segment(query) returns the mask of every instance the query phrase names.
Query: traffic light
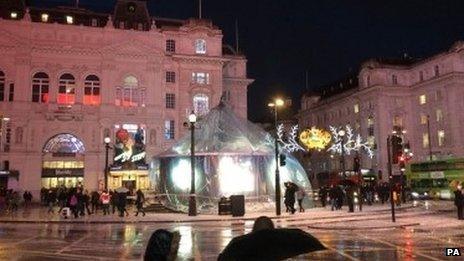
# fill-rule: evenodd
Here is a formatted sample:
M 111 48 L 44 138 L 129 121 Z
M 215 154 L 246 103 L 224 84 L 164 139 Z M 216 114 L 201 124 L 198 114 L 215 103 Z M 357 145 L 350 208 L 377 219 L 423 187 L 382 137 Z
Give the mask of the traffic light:
M 359 156 L 355 156 L 354 158 L 353 167 L 354 172 L 358 173 L 359 172 L 361 167 L 360 164 L 360 160 Z
M 279 156 L 280 166 L 285 166 L 286 164 L 286 155 L 284 154 L 280 154 Z
M 393 164 L 397 164 L 400 156 L 402 156 L 403 151 L 402 144 L 402 138 L 394 135 L 391 139 L 392 151 L 392 158 Z
M 405 171 L 405 165 L 406 159 L 404 155 L 401 155 L 398 159 L 399 163 L 399 167 L 401 171 Z

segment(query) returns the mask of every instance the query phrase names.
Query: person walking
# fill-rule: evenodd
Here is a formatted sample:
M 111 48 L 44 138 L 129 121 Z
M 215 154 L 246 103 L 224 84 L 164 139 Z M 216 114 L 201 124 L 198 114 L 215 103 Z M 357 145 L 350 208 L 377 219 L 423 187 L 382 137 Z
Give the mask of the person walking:
M 327 201 L 327 192 L 328 192 L 326 187 L 324 186 L 323 185 L 320 189 L 320 198 L 322 207 L 325 208 Z M 297 196 L 298 198 L 298 195 Z
M 302 204 L 303 204 L 303 200 L 305 197 L 306 193 L 303 187 L 298 187 L 298 190 L 296 191 L 296 195 L 299 208 L 299 212 L 303 212 L 305 211 Z M 325 208 L 325 203 L 324 206 Z
M 459 184 L 454 192 L 455 197 L 454 202 L 457 208 L 458 220 L 463 220 L 464 218 L 463 212 L 464 202 L 464 195 L 462 189 L 462 184 Z
M 78 198 L 76 194 L 76 191 L 72 190 L 69 194 L 69 201 L 68 199 L 69 206 L 75 218 L 78 218 Z
M 108 194 L 107 190 L 104 190 L 101 195 L 100 197 L 101 205 L 102 203 L 103 214 L 105 215 L 110 214 L 109 209 L 110 200 L 111 196 Z
M 54 211 L 53 208 L 56 200 L 56 196 L 54 192 L 50 189 L 46 195 L 45 200 L 48 207 L 48 212 L 46 213 L 52 213 L 53 215 Z
M 18 210 L 19 200 L 20 202 L 20 197 L 17 191 L 15 191 L 12 193 L 11 200 L 11 210 L 12 212 L 16 212 Z
M 354 212 L 354 188 L 351 186 L 347 186 L 345 189 L 346 196 L 347 202 L 349 208 L 348 212 Z
M 98 191 L 93 191 L 91 195 L 91 203 L 92 213 L 96 214 L 99 206 L 100 200 L 100 193 L 99 195 Z
M 109 192 L 110 198 L 110 203 L 112 210 L 112 214 L 114 214 L 115 213 L 117 208 L 118 208 L 119 202 L 118 204 L 119 198 L 118 192 L 110 190 Z
M 334 185 L 331 185 L 330 189 L 329 190 L 329 196 L 331 204 L 331 211 L 335 211 L 333 210 L 337 209 L 337 190 Z
M 147 215 L 143 209 L 143 205 L 145 201 L 145 197 L 143 193 L 139 188 L 136 193 L 136 200 L 135 202 L 137 210 L 135 216 L 138 216 L 138 213 L 141 212 L 142 212 L 143 216 Z
M 294 206 L 295 202 L 295 187 L 297 186 L 289 182 L 284 183 L 284 184 L 286 188 L 285 193 L 285 198 L 284 202 L 288 209 L 288 211 L 294 214 L 296 210 L 295 210 Z
M 57 194 L 59 205 L 59 213 L 61 213 L 62 209 L 66 207 L 67 207 L 68 196 L 68 192 L 65 187 L 60 187 L 62 188 L 58 189 L 58 196 Z
M 83 197 L 83 212 L 87 211 L 87 215 L 91 215 L 91 212 L 89 207 L 90 203 L 90 196 L 88 191 L 87 188 L 84 192 Z
M 119 217 L 124 217 L 124 213 L 125 213 L 127 217 L 129 214 L 126 209 L 127 199 L 127 192 L 121 192 L 119 193 L 115 192 L 115 194 L 117 194 L 118 199 L 118 203 Z

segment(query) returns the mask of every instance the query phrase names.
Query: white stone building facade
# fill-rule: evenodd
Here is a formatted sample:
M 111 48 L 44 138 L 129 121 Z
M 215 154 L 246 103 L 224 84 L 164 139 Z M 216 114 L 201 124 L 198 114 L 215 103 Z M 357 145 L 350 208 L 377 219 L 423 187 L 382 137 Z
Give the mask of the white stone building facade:
M 361 167 L 377 173 L 381 170 L 383 179 L 387 180 L 387 137 L 394 129 L 404 130 L 403 139 L 414 153 L 413 162 L 429 160 L 431 150 L 432 159 L 460 158 L 464 157 L 464 138 L 461 134 L 464 124 L 464 59 L 464 44 L 458 41 L 448 50 L 423 60 L 415 60 L 406 56 L 401 59 L 386 59 L 370 60 L 362 64 L 359 72 L 333 84 L 323 87 L 321 93 L 309 93 L 303 96 L 301 102 L 301 109 L 298 115 L 299 123 L 302 128 L 313 126 L 324 128 L 349 124 L 365 139 L 369 141 L 375 149 L 375 155 L 372 160 L 362 153 Z M 314 174 L 340 170 L 340 159 L 323 152 L 314 152 L 306 167 Z M 346 156 L 347 169 L 352 169 L 353 157 Z M 394 175 L 399 174 L 398 166 L 394 166 Z M 430 128 L 428 128 L 427 119 L 428 117 Z
M 44 9 L 24 6 L 20 1 L 6 1 L 1 5 L 0 36 L 0 118 L 1 122 L 0 155 L 1 185 L 21 190 L 29 190 L 37 195 L 41 187 L 70 186 L 82 185 L 90 190 L 101 189 L 104 181 L 105 150 L 104 137 L 111 137 L 111 147 L 116 146 L 118 130 L 123 129 L 132 137 L 139 132 L 140 149 L 144 152 L 145 164 L 154 155 L 166 149 L 187 132 L 183 125 L 192 110 L 200 116 L 219 103 L 222 95 L 240 117 L 247 118 L 247 88 L 251 81 L 246 74 L 246 58 L 223 45 L 222 32 L 209 21 L 196 19 L 182 20 L 156 18 L 149 16 L 145 1 L 118 0 L 112 14 L 101 14 L 78 8 L 62 8 Z M 146 167 L 121 164 L 118 168 L 110 173 L 109 188 L 119 187 L 130 181 L 132 187 L 146 189 L 151 186 Z M 110 166 L 115 152 L 110 150 Z

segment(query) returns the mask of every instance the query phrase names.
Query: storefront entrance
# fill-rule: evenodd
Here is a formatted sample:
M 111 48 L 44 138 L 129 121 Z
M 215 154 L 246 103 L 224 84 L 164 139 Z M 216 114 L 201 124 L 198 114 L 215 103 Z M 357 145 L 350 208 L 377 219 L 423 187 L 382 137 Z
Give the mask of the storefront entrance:
M 82 142 L 76 137 L 70 134 L 60 134 L 51 138 L 45 145 L 43 151 L 44 153 L 42 161 L 41 186 L 44 188 L 53 188 L 64 187 L 68 188 L 83 187 L 84 177 L 84 154 L 85 150 Z
M 110 190 L 113 190 L 122 187 L 124 187 L 135 193 L 137 189 L 146 190 L 150 189 L 150 182 L 148 176 L 148 170 L 121 170 L 119 171 L 111 171 L 110 173 L 108 185 Z

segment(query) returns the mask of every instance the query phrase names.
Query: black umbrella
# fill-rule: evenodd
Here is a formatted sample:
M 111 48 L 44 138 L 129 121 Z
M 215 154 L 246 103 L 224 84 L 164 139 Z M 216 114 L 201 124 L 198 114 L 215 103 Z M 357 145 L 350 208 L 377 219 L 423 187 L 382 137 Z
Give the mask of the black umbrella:
M 241 236 L 235 238 L 231 241 L 220 255 L 218 260 L 282 260 L 310 252 L 327 249 L 315 237 L 299 229 L 264 229 Z

